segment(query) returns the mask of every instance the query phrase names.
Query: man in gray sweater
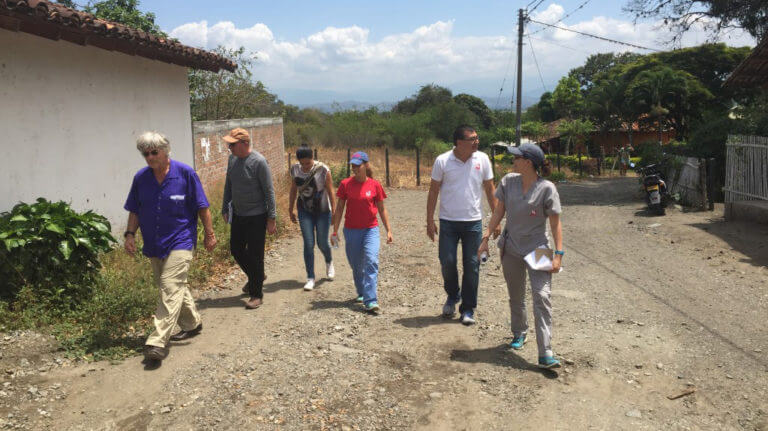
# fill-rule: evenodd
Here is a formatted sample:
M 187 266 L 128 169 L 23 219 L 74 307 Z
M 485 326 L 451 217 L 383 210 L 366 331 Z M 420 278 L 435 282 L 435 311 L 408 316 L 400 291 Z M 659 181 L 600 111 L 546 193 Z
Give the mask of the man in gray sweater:
M 225 220 L 231 223 L 230 248 L 233 256 L 248 278 L 247 288 L 250 298 L 245 305 L 246 309 L 254 309 L 259 307 L 263 301 L 265 234 L 276 234 L 276 215 L 275 194 L 270 170 L 266 160 L 261 154 L 252 149 L 250 137 L 246 129 L 236 128 L 222 139 L 228 144 L 231 152 L 226 177 L 222 209 L 222 214 Z

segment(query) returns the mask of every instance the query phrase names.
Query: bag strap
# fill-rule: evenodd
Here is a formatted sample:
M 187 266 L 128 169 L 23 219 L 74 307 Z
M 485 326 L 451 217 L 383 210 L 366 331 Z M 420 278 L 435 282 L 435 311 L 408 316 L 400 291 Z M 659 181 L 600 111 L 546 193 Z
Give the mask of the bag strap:
M 315 161 L 313 166 L 308 175 L 302 184 L 298 186 L 298 192 L 300 192 L 307 188 L 312 180 L 316 174 L 318 169 L 323 166 L 323 164 L 319 162 Z

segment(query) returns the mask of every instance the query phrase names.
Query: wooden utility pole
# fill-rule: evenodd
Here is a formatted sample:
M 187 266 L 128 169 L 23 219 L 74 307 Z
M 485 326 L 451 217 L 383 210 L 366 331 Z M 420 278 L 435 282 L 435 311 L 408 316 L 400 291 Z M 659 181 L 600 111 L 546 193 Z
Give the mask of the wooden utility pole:
M 517 70 L 517 83 L 516 116 L 516 145 L 519 146 L 521 142 L 521 105 L 522 101 L 521 97 L 522 85 L 522 56 L 523 38 L 524 30 L 525 14 L 523 9 L 519 9 L 518 34 L 518 47 Z

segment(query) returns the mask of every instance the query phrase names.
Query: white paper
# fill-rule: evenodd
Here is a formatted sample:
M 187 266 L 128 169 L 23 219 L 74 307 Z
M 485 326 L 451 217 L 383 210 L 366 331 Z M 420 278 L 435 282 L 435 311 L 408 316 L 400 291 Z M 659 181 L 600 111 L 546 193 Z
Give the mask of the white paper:
M 551 271 L 553 267 L 553 263 L 550 257 L 540 251 L 536 250 L 550 250 L 546 245 L 541 245 L 535 250 L 530 253 L 524 257 L 525 261 L 531 269 L 535 270 L 546 271 Z M 539 255 L 538 259 L 535 257 L 538 253 Z M 562 266 L 559 270 L 562 271 Z
M 228 208 L 227 219 L 228 217 L 227 223 L 230 224 L 232 223 L 233 215 L 233 209 L 232 202 L 231 199 L 228 203 Z

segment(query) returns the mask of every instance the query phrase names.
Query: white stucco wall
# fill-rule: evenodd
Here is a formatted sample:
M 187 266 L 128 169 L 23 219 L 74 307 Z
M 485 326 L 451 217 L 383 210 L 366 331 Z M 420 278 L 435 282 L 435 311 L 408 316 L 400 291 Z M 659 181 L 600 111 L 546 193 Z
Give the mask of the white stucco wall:
M 171 157 L 190 165 L 194 162 L 186 68 L 140 57 L 0 29 L 0 211 L 10 210 L 18 201 L 32 202 L 38 197 L 69 201 L 78 210 L 91 209 L 108 217 L 115 232 L 122 232 L 128 216 L 122 208 L 134 173 L 146 164 L 134 146 L 137 135 L 146 130 L 156 130 L 167 135 L 171 143 Z

